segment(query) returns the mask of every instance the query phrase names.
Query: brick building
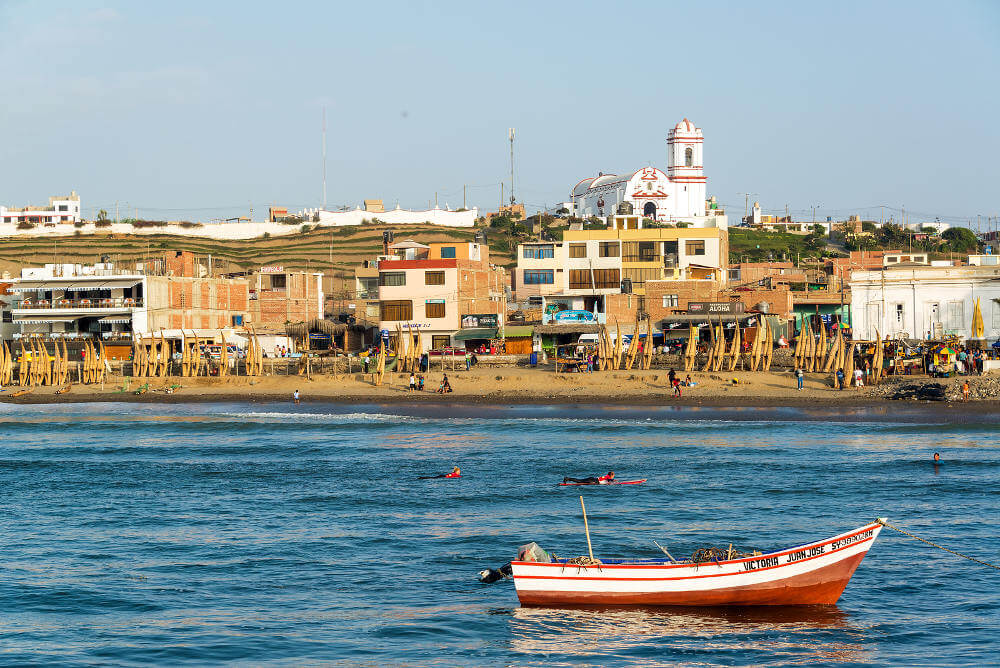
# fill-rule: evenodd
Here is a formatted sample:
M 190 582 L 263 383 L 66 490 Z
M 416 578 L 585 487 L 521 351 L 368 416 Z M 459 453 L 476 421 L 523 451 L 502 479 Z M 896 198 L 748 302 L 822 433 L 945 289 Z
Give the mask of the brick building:
M 255 327 L 275 329 L 283 329 L 287 323 L 307 322 L 324 316 L 325 295 L 322 284 L 323 276 L 322 272 L 285 271 L 283 267 L 264 267 L 250 275 L 249 320 Z

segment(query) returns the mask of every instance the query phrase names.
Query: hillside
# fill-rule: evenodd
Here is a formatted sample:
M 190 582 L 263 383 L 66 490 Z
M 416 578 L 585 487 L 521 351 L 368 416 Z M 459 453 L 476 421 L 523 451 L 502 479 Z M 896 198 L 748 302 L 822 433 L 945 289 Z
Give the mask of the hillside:
M 474 240 L 476 228 L 450 228 L 424 224 L 383 226 L 369 225 L 317 229 L 288 236 L 242 240 L 218 240 L 170 235 L 131 236 L 103 234 L 41 239 L 10 238 L 0 239 L 0 272 L 10 272 L 10 276 L 18 276 L 21 268 L 55 262 L 88 264 L 99 261 L 103 254 L 119 265 L 129 265 L 148 257 L 159 257 L 165 251 L 186 250 L 202 256 L 211 256 L 215 268 L 222 272 L 248 270 L 268 265 L 281 265 L 290 270 L 322 271 L 332 277 L 328 287 L 341 286 L 344 279 L 353 279 L 353 271 L 363 260 L 370 259 L 382 252 L 382 229 L 392 229 L 396 240 L 412 239 L 421 243 Z M 513 258 L 506 248 L 491 249 L 491 259 L 498 264 L 510 264 Z

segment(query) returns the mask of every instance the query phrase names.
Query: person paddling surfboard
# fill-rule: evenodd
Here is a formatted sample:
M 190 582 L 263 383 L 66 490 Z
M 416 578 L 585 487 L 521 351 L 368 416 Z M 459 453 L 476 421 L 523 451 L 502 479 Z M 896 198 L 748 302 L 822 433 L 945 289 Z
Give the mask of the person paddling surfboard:
M 608 484 L 614 481 L 615 475 L 614 471 L 609 471 L 606 475 L 598 477 L 593 476 L 585 478 L 564 477 L 563 483 L 590 484 Z
M 461 472 L 459 467 L 455 466 L 451 472 L 446 474 L 442 474 L 431 476 L 419 476 L 418 479 L 426 479 L 461 478 Z

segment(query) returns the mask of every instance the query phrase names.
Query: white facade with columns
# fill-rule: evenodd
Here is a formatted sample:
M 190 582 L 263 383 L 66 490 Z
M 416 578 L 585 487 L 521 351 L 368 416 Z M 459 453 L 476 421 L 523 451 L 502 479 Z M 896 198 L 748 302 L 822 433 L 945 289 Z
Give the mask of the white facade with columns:
M 685 118 L 668 132 L 666 171 L 651 165 L 624 175 L 600 175 L 579 181 L 571 192 L 575 215 L 582 217 L 596 216 L 601 217 L 618 214 L 620 204 L 631 213 L 663 223 L 685 222 L 697 227 L 727 227 L 726 215 L 708 210 L 706 204 L 706 180 L 703 162 L 703 131 Z

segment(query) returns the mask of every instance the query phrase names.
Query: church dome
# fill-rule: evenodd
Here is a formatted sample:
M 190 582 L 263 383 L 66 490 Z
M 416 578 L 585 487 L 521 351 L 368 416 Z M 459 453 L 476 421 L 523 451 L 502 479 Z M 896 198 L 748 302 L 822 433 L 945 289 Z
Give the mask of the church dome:
M 690 122 L 687 118 L 685 118 L 675 126 L 675 131 L 682 132 L 692 132 L 696 130 L 694 124 Z

